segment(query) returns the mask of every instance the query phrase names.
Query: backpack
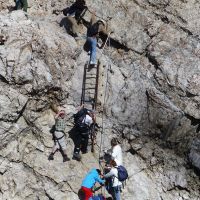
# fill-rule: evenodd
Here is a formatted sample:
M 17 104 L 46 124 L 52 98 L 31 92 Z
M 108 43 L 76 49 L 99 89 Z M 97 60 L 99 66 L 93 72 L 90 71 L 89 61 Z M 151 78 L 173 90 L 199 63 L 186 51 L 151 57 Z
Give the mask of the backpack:
M 128 173 L 126 169 L 126 168 L 121 165 L 117 167 L 118 173 L 118 180 L 121 182 L 125 181 L 128 177 Z
M 86 118 L 87 110 L 86 108 L 83 108 L 74 115 L 74 119 L 75 127 L 82 133 L 87 133 L 89 129 L 89 126 L 88 125 L 84 123 L 84 119 Z

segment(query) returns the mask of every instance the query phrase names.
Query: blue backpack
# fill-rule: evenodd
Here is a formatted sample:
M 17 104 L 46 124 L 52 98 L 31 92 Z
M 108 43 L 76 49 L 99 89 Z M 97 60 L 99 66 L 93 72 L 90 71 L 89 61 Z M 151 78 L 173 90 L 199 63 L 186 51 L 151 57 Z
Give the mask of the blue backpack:
M 89 199 L 90 200 L 106 200 L 104 196 L 100 194 L 98 196 L 94 196 Z
M 121 165 L 117 167 L 118 173 L 118 180 L 121 182 L 125 181 L 128 177 L 128 173 L 126 169 L 126 168 Z

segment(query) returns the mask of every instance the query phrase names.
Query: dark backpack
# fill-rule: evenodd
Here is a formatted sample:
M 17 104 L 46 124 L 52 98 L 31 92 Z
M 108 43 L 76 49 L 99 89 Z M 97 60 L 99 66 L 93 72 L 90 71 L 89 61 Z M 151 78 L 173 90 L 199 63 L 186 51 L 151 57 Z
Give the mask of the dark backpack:
M 88 111 L 86 108 L 84 108 L 82 109 L 74 115 L 74 119 L 75 127 L 82 133 L 87 133 L 89 129 L 89 126 L 88 125 L 84 123 L 84 119 L 86 118 L 86 115 Z
M 128 173 L 126 169 L 126 168 L 121 165 L 117 167 L 118 173 L 118 180 L 121 182 L 125 181 L 128 177 Z

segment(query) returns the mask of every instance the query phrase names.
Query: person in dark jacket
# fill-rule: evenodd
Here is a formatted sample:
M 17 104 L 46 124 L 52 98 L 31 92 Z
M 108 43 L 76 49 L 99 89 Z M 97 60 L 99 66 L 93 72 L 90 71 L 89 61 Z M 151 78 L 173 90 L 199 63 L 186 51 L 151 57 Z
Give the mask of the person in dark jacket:
M 78 19 L 84 14 L 82 13 L 86 12 L 87 8 L 85 0 L 76 0 L 75 3 L 74 3 L 68 8 L 64 11 L 66 13 L 63 13 L 67 16 L 75 16 L 76 20 L 80 20 Z
M 77 1 L 70 6 L 70 7 L 63 10 L 63 13 L 66 17 L 67 15 L 67 23 L 69 27 L 68 28 L 69 34 L 70 34 L 75 37 L 77 37 L 79 32 L 79 25 L 81 21 L 82 18 L 87 10 L 87 6 L 86 5 L 85 0 L 75 0 Z
M 94 112 L 85 108 L 84 109 L 84 104 L 80 106 L 80 107 L 77 114 L 75 115 L 79 115 L 80 112 L 80 116 L 76 116 L 78 117 L 76 124 L 75 122 L 76 136 L 74 151 L 72 160 L 73 159 L 79 161 L 81 160 L 80 150 L 83 153 L 81 154 L 85 154 L 89 151 L 87 149 L 91 125 L 94 124 L 96 119 L 95 118 Z
M 96 17 L 94 13 L 93 13 L 90 21 L 90 25 L 88 29 L 87 36 L 87 41 L 85 41 L 89 44 L 90 54 L 90 60 L 89 64 L 91 65 L 95 65 L 97 64 L 96 55 L 97 40 L 99 36 L 99 34 L 108 35 L 107 31 L 106 30 L 106 24 L 104 20 L 96 20 Z M 103 43 L 102 47 L 104 45 Z
M 83 200 L 89 200 L 93 195 L 92 189 L 96 183 L 97 182 L 102 185 L 106 182 L 100 177 L 101 175 L 101 171 L 98 169 L 93 169 L 91 170 L 90 170 L 83 180 L 81 186 L 81 190 L 83 194 L 84 197 Z

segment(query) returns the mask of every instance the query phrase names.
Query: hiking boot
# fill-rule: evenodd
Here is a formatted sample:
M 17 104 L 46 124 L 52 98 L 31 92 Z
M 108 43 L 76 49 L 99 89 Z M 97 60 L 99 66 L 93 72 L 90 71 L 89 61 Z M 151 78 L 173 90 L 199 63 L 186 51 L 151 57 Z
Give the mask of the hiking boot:
M 54 159 L 53 155 L 55 154 L 51 153 L 48 158 L 49 162 L 50 160 L 54 160 Z
M 63 162 L 70 161 L 70 160 L 67 155 L 64 155 L 63 158 Z
M 81 155 L 79 154 L 73 154 L 72 160 L 73 159 L 74 160 L 81 161 Z

